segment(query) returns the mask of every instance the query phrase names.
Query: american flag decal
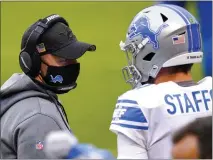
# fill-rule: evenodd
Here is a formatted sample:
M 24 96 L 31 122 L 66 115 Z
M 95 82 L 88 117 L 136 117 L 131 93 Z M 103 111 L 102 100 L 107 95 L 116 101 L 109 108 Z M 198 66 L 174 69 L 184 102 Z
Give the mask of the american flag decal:
M 44 44 L 45 43 L 40 43 L 42 44 L 38 44 L 36 47 L 38 52 L 41 53 L 46 51 Z
M 178 44 L 182 44 L 185 43 L 185 34 L 181 35 L 178 35 L 174 37 L 172 37 L 173 43 L 174 45 Z

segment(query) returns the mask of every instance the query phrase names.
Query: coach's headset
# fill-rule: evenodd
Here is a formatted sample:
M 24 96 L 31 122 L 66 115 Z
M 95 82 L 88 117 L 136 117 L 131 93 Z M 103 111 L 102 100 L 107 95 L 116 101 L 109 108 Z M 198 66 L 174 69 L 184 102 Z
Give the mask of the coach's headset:
M 44 32 L 45 32 L 55 24 L 59 22 L 63 23 L 69 27 L 69 25 L 67 21 L 62 17 L 57 14 L 53 14 L 49 16 L 48 16 L 43 19 L 39 19 L 35 24 L 35 25 L 30 26 L 33 27 L 32 30 L 26 42 L 25 46 L 21 51 L 19 57 L 19 63 L 22 70 L 25 74 L 33 78 L 34 78 L 39 74 L 41 67 L 41 61 L 40 56 L 43 55 L 37 52 L 36 46 L 38 42 L 38 41 Z

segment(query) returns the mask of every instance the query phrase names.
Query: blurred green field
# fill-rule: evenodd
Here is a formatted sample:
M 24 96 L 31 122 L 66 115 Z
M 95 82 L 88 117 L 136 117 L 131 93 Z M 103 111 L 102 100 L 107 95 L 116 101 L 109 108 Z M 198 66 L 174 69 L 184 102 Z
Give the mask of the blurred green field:
M 114 134 L 109 131 L 109 127 L 116 100 L 118 96 L 130 88 L 124 81 L 121 73 L 121 69 L 126 63 L 125 54 L 119 50 L 119 42 L 125 38 L 127 28 L 134 15 L 142 9 L 152 4 L 152 2 L 2 2 L 1 11 L 1 84 L 15 72 L 21 72 L 18 62 L 18 57 L 20 49 L 20 42 L 22 34 L 28 26 L 38 19 L 53 13 L 57 13 L 66 18 L 78 39 L 87 42 L 93 43 L 97 45 L 97 51 L 94 53 L 88 53 L 78 60 L 81 62 L 81 73 L 78 82 L 78 86 L 76 89 L 65 95 L 60 95 L 60 98 L 64 105 L 69 118 L 70 125 L 74 132 L 81 142 L 90 142 L 100 147 L 108 148 L 116 155 L 116 138 Z M 196 65 L 193 69 L 193 76 L 197 81 L 201 76 L 200 65 Z M 193 9 L 192 5 L 189 6 Z

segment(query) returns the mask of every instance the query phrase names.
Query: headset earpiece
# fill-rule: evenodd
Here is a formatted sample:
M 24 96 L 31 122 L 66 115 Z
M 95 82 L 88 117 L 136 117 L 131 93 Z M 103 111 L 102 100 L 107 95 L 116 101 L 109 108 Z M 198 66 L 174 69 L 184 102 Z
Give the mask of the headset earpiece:
M 24 52 L 21 52 L 19 56 L 19 60 L 20 66 L 23 72 L 27 74 L 28 74 L 31 69 L 32 65 L 31 57 L 30 56 L 27 52 L 23 51 Z
M 19 56 L 19 60 L 20 66 L 23 72 L 28 75 L 32 77 L 36 77 L 39 73 L 41 66 L 41 62 L 40 57 L 36 52 L 34 55 L 30 56 L 31 55 L 27 52 L 23 51 L 24 52 L 21 52 Z

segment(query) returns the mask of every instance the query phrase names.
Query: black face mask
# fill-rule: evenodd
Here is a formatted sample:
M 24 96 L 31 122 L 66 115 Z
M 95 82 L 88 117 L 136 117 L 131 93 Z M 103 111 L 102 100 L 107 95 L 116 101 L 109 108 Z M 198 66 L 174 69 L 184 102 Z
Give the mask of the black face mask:
M 54 90 L 59 90 L 59 92 L 65 93 L 72 89 L 76 87 L 76 81 L 78 77 L 80 70 L 80 63 L 75 63 L 77 64 L 72 64 L 65 66 L 58 67 L 54 66 L 49 66 L 48 64 L 47 74 L 44 76 L 42 76 L 47 85 L 54 87 Z

